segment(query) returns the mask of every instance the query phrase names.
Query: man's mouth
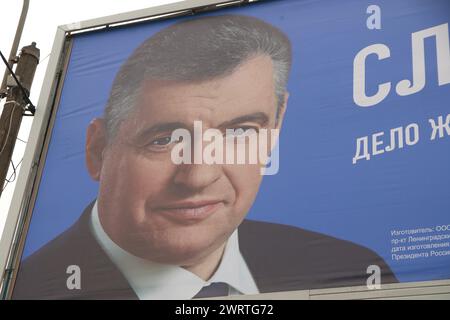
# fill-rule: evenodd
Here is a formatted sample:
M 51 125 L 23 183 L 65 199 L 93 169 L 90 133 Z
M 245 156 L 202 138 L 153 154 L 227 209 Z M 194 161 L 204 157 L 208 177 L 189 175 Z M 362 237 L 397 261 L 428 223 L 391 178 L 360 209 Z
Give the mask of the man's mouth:
M 185 201 L 173 203 L 159 207 L 156 210 L 157 212 L 177 221 L 181 222 L 185 222 L 202 220 L 207 218 L 216 212 L 220 208 L 224 206 L 224 202 L 220 200 L 203 200 L 199 201 Z

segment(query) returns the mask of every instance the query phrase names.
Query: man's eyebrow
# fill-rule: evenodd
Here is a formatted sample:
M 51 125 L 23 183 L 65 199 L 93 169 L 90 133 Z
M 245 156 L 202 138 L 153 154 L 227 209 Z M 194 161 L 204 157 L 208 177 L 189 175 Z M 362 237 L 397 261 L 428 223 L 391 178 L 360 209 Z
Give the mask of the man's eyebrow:
M 139 132 L 137 136 L 139 140 L 139 138 L 144 138 L 150 136 L 150 135 L 162 132 L 171 132 L 177 129 L 182 128 L 187 128 L 186 124 L 181 122 L 167 122 L 165 123 L 159 123 L 152 126 L 144 129 L 140 132 Z
M 255 113 L 254 113 L 238 117 L 231 120 L 225 122 L 220 125 L 221 128 L 230 128 L 238 124 L 246 122 L 255 122 L 262 126 L 266 125 L 269 121 L 269 117 L 266 113 L 262 112 L 257 112 Z

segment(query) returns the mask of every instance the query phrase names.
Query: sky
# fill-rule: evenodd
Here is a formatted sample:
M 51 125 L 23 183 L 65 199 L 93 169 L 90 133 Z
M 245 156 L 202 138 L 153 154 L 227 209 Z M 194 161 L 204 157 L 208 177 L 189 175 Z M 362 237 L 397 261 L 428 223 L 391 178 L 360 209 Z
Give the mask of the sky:
M 30 99 L 39 109 L 38 100 L 55 35 L 58 26 L 135 10 L 182 1 L 177 0 L 77 0 L 30 0 L 29 10 L 19 46 L 19 49 L 35 41 L 40 51 L 40 62 L 37 68 L 30 95 Z M 2 0 L 2 15 L 0 21 L 0 49 L 4 56 L 8 59 L 21 12 L 23 0 Z M 12 160 L 15 167 L 18 167 L 16 174 L 20 172 L 20 164 L 23 157 L 31 126 L 34 117 L 24 117 L 21 125 Z M 12 168 L 10 167 L 7 177 L 14 182 L 7 184 L 0 198 L 0 236 L 3 231 L 5 222 L 15 187 L 15 182 Z M 1 62 L 0 69 L 0 82 L 3 77 L 5 66 Z M 3 108 L 4 99 L 0 103 L 0 112 Z

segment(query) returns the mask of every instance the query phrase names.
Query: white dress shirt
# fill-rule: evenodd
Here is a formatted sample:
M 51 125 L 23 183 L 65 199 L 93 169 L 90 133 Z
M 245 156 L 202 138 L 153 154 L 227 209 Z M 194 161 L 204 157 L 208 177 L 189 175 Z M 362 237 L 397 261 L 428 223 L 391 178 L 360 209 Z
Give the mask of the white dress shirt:
M 239 249 L 238 236 L 237 230 L 235 230 L 228 240 L 219 266 L 211 278 L 207 281 L 205 281 L 193 273 L 179 266 L 161 264 L 137 257 L 124 250 L 120 247 L 107 235 L 102 226 L 99 217 L 96 202 L 92 210 L 91 219 L 91 225 L 93 234 L 100 245 L 109 257 L 122 273 L 140 300 L 168 299 L 192 299 L 202 288 L 202 287 L 214 282 L 223 282 L 228 284 L 230 288 L 229 295 L 250 294 L 259 294 L 257 286 Z

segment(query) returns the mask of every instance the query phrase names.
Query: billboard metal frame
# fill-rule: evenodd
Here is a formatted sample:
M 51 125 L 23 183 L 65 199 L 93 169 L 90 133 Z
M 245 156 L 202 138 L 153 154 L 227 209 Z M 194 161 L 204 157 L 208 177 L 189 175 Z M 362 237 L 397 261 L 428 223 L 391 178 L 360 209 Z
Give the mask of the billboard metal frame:
M 35 117 L 31 129 L 23 160 L 22 170 L 20 171 L 0 242 L 0 298 L 5 299 L 11 298 L 12 292 L 30 221 L 36 198 L 49 144 L 70 55 L 72 43 L 72 35 L 84 32 L 89 32 L 143 22 L 196 14 L 202 12 L 219 9 L 225 7 L 246 5 L 253 2 L 272 1 L 270 0 L 233 0 L 229 1 L 207 0 L 186 0 L 180 2 L 123 13 L 64 25 L 58 27 L 37 106 Z M 346 287 L 269 293 L 256 295 L 228 297 L 228 299 L 377 299 L 450 299 L 450 280 L 445 280 L 413 282 L 383 285 L 381 289 L 371 290 L 366 287 Z

